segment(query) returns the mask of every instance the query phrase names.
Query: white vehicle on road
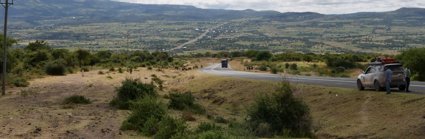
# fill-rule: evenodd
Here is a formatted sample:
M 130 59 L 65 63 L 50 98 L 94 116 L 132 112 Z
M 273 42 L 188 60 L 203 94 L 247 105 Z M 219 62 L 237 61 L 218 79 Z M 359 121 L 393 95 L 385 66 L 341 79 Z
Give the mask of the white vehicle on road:
M 400 90 L 405 90 L 406 84 L 404 72 L 402 64 L 394 61 L 392 62 L 374 62 L 369 64 L 371 65 L 367 68 L 368 69 L 358 76 L 357 81 L 357 86 L 359 90 L 364 90 L 365 88 L 374 89 L 377 91 L 382 91 L 385 87 L 385 69 L 389 68 L 391 69 L 393 73 L 391 81 L 391 88 L 397 88 Z

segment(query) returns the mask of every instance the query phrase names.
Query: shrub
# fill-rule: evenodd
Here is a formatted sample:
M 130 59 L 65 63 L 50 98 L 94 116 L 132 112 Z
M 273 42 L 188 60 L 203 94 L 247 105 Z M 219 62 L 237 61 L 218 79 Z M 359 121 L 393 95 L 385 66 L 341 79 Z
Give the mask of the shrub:
M 128 109 L 129 107 L 130 101 L 135 101 L 133 100 L 141 99 L 147 96 L 156 96 L 157 94 L 156 89 L 155 91 L 155 86 L 148 84 L 143 83 L 136 79 L 127 79 L 122 82 L 122 86 L 117 89 L 117 96 L 112 100 L 110 104 L 120 109 Z
M 278 91 L 274 93 L 270 96 L 268 95 L 257 98 L 254 105 L 248 111 L 248 124 L 253 131 L 256 132 L 257 136 L 262 136 L 267 135 L 265 131 L 270 129 L 270 132 L 275 133 L 282 135 L 296 137 L 311 137 L 311 119 L 308 106 L 300 100 L 295 98 L 292 93 L 289 83 L 282 83 L 282 84 Z
M 181 116 L 181 120 L 182 119 L 185 121 L 196 121 L 196 118 L 192 116 L 194 115 L 190 112 L 183 112 Z
M 198 134 L 195 138 L 200 139 L 226 139 L 229 137 L 226 137 L 222 131 L 214 130 L 209 131 L 203 132 Z
M 14 86 L 19 87 L 25 87 L 29 86 L 30 83 L 25 79 L 20 77 L 16 78 L 13 80 L 13 82 Z
M 197 134 L 198 133 L 214 130 L 222 130 L 222 129 L 221 127 L 216 125 L 217 124 L 209 123 L 204 123 L 204 122 L 200 124 L 196 130 Z
M 259 52 L 256 56 L 256 60 L 259 61 L 266 61 L 270 60 L 273 55 L 269 52 L 267 51 L 263 51 Z
M 132 112 L 131 114 L 127 120 L 123 122 L 121 129 L 124 130 L 133 130 L 141 132 L 146 135 L 153 135 L 157 132 L 159 127 L 159 123 L 163 118 L 166 114 L 166 107 L 155 98 L 153 97 L 145 97 L 145 98 L 134 101 L 130 104 L 130 108 Z
M 181 120 L 172 118 L 170 117 L 164 117 L 159 124 L 159 129 L 157 133 L 154 137 L 156 139 L 163 139 L 180 138 L 187 138 L 187 128 L 185 122 Z
M 267 71 L 268 68 L 267 65 L 260 65 L 258 68 L 258 70 L 263 71 Z
M 218 116 L 214 118 L 214 121 L 218 123 L 228 123 L 229 121 L 224 118 L 220 116 Z
M 51 75 L 65 75 L 66 69 L 64 62 L 61 60 L 55 60 L 57 61 L 53 61 L 49 63 L 45 66 L 45 70 L 46 74 Z
M 195 99 L 192 94 L 193 93 L 187 92 L 185 93 L 174 93 L 170 94 L 169 108 L 171 108 L 177 110 L 185 110 L 192 111 L 192 112 L 200 114 L 205 113 L 205 110 L 200 105 L 195 103 Z
M 164 87 L 163 86 L 164 81 L 159 78 L 154 74 L 152 76 L 151 74 L 152 80 L 152 84 L 155 84 L 159 89 L 160 90 L 162 91 Z
M 98 71 L 99 76 L 100 75 L 104 75 L 105 73 L 102 71 Z
M 84 67 L 80 70 L 84 72 L 89 72 L 90 70 L 86 67 Z
M 294 63 L 290 65 L 290 69 L 293 70 L 298 70 L 298 65 L 295 63 Z
M 271 70 L 272 75 L 273 74 L 277 74 L 278 72 L 278 68 L 276 67 L 272 67 Z
M 402 52 L 398 57 L 403 63 L 405 67 L 411 68 L 412 72 L 412 73 L 416 74 L 415 79 L 415 80 L 424 81 L 425 81 L 425 64 L 422 63 L 425 63 L 425 57 L 424 52 L 425 54 L 425 48 L 415 48 Z
M 90 104 L 91 102 L 91 100 L 84 97 L 85 96 L 73 95 L 75 96 L 71 96 L 67 98 L 63 101 L 63 104 Z
M 118 73 L 123 73 L 123 69 L 121 67 L 119 68 L 118 69 Z

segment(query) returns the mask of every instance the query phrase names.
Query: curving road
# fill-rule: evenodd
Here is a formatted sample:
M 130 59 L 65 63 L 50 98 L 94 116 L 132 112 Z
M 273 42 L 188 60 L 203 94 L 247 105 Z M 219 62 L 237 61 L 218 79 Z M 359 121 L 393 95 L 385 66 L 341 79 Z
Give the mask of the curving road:
M 299 83 L 316 85 L 320 85 L 332 87 L 354 88 L 358 88 L 356 86 L 356 80 L 351 78 L 344 78 L 322 77 L 300 76 L 285 75 L 287 76 L 283 77 L 280 75 L 275 74 L 259 73 L 246 72 L 240 71 L 236 71 L 229 69 L 223 69 L 220 64 L 215 64 L 208 67 L 201 69 L 201 71 L 205 73 L 210 74 L 221 76 L 240 78 L 252 79 L 259 80 L 282 81 L 285 80 L 285 81 L 289 81 L 295 83 Z M 421 94 L 425 94 L 425 82 L 412 82 L 411 89 L 413 94 L 414 93 Z

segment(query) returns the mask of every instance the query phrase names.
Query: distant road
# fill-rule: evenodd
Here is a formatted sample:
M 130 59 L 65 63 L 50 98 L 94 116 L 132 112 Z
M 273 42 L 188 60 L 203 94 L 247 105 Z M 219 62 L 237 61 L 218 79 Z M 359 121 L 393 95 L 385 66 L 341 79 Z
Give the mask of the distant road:
M 193 39 L 188 41 L 188 42 L 182 44 L 176 47 L 171 49 L 171 51 L 172 51 L 184 48 L 187 45 L 194 43 L 203 38 L 210 32 L 225 24 L 224 22 L 223 24 L 221 24 L 212 28 L 207 29 L 206 31 L 199 36 Z
M 229 69 L 223 69 L 220 64 L 214 64 L 214 65 L 204 68 L 201 71 L 205 73 L 210 74 L 221 76 L 241 78 L 260 80 L 281 81 L 286 80 L 284 81 L 289 81 L 295 83 L 318 85 L 333 87 L 337 87 L 350 88 L 357 89 L 356 83 L 356 79 L 348 78 L 344 78 L 322 77 L 300 76 L 287 76 L 283 77 L 279 75 L 275 74 L 259 73 L 236 71 Z M 425 82 L 412 82 L 411 88 L 412 92 L 412 93 L 425 94 Z

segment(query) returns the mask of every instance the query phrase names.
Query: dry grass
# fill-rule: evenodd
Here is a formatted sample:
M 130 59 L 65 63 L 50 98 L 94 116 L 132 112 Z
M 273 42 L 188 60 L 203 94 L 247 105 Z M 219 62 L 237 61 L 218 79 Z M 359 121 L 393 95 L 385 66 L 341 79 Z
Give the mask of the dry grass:
M 188 121 L 189 126 L 193 128 L 202 122 L 214 122 L 213 118 L 207 117 L 221 117 L 230 121 L 241 121 L 245 118 L 246 110 L 254 100 L 256 96 L 273 92 L 277 86 L 276 82 L 246 80 L 204 75 L 196 71 L 190 71 L 184 72 L 172 70 L 167 70 L 160 72 L 153 70 L 139 69 L 132 74 L 126 73 L 106 73 L 100 76 L 97 71 L 86 72 L 84 77 L 79 74 L 71 74 L 66 76 L 50 77 L 34 80 L 28 88 L 23 88 L 36 92 L 23 98 L 20 93 L 21 88 L 12 89 L 8 96 L 0 98 L 0 114 L 1 137 L 22 138 L 78 138 L 82 137 L 89 138 L 142 138 L 136 133 L 119 131 L 120 124 L 128 115 L 128 111 L 117 111 L 107 105 L 116 93 L 115 88 L 119 86 L 121 81 L 128 77 L 139 78 L 145 82 L 150 82 L 151 75 L 155 74 L 165 81 L 166 91 L 160 92 L 160 95 L 166 95 L 171 90 L 176 90 L 182 92 L 189 91 L 193 92 L 197 102 L 204 106 L 207 111 L 207 115 L 192 115 L 195 121 Z M 419 95 L 397 93 L 385 96 L 383 92 L 378 93 L 369 91 L 359 92 L 353 89 L 346 89 L 304 85 L 294 85 L 296 96 L 302 98 L 310 107 L 314 122 L 315 133 L 321 138 L 423 138 L 425 134 L 425 96 Z M 60 102 L 66 97 L 72 95 L 83 95 L 93 100 L 92 104 L 76 107 L 72 109 L 63 109 Z M 182 117 L 183 112 L 170 110 L 170 114 L 176 117 Z M 42 132 L 35 132 L 39 126 Z M 109 75 L 113 79 L 106 79 Z
M 355 138 L 423 138 L 425 135 L 425 108 L 425 96 L 421 95 L 408 94 L 398 93 L 390 95 L 385 95 L 384 92 L 373 92 L 369 91 L 361 92 L 352 89 L 330 88 L 315 86 L 297 85 L 298 96 L 304 99 L 311 109 L 315 124 L 316 133 L 321 137 L 328 138 L 332 137 Z
M 425 96 L 419 95 L 398 93 L 390 95 L 386 95 L 382 92 L 379 93 L 370 91 L 360 92 L 353 89 L 334 88 L 306 85 L 294 85 L 296 96 L 303 99 L 310 107 L 314 122 L 315 134 L 320 138 L 398 138 L 402 137 L 411 138 L 420 138 L 425 136 L 425 107 Z M 222 116 L 227 119 L 241 121 L 245 118 L 245 109 L 252 103 L 256 96 L 273 92 L 277 84 L 273 82 L 249 80 L 207 76 L 202 76 L 196 79 L 177 87 L 178 89 L 192 91 L 200 103 L 206 107 L 209 114 Z

